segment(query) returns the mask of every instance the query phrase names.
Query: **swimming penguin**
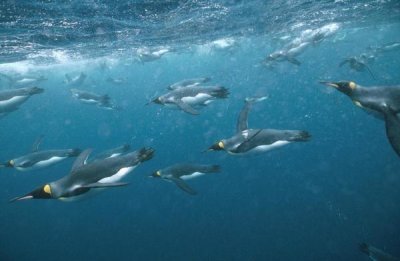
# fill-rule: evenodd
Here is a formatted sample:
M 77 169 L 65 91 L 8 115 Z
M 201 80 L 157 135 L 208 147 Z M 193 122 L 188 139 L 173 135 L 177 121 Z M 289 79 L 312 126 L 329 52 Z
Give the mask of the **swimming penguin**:
M 65 78 L 66 78 L 64 82 L 65 83 L 69 86 L 72 87 L 77 87 L 83 84 L 83 83 L 87 77 L 87 75 L 85 73 L 81 72 L 78 76 L 74 77 L 72 77 L 68 74 L 65 74 Z
M 188 193 L 193 195 L 198 193 L 183 181 L 186 180 L 198 177 L 207 174 L 220 172 L 220 166 L 216 165 L 204 165 L 183 163 L 181 164 L 176 164 L 166 168 L 157 171 L 153 173 L 150 177 L 159 178 L 169 181 L 174 182 L 179 188 Z
M 137 56 L 140 62 L 144 63 L 145 62 L 149 62 L 157 60 L 167 53 L 171 52 L 172 51 L 168 48 L 164 48 L 164 47 L 158 49 L 152 48 L 152 49 L 145 47 L 143 48 L 141 48 L 137 49 Z
M 0 164 L 0 167 L 4 167 L 13 168 L 20 171 L 27 171 L 42 168 L 53 165 L 65 159 L 72 157 L 77 157 L 81 153 L 81 149 L 74 149 L 52 150 L 45 150 L 39 151 L 39 146 L 42 142 L 43 136 L 40 136 L 35 142 L 32 147 L 31 153 L 25 155 L 17 158 L 12 159 L 6 162 L 7 163 Z
M 118 107 L 117 107 L 111 103 L 110 98 L 107 94 L 105 95 L 100 95 L 93 93 L 81 90 L 75 89 L 71 89 L 72 96 L 78 100 L 84 103 L 89 104 L 94 104 L 101 108 L 113 110 L 118 110 Z
M 190 87 L 197 86 L 203 83 L 209 82 L 211 79 L 208 77 L 202 77 L 204 78 L 199 78 L 185 79 L 170 85 L 168 87 L 169 90 L 173 90 L 184 87 Z
M 400 111 L 400 85 L 394 86 L 385 86 L 363 87 L 351 81 L 343 81 L 339 82 L 320 82 L 323 84 L 334 88 L 348 96 L 352 100 L 354 104 L 368 112 L 372 113 L 374 115 L 384 119 L 386 127 L 386 133 L 390 143 L 396 153 L 400 156 L 400 121 L 398 114 Z
M 11 202 L 30 199 L 61 199 L 70 200 L 75 199 L 83 194 L 88 192 L 92 189 L 106 188 L 123 186 L 129 183 L 118 182 L 141 163 L 145 161 L 149 160 L 153 157 L 154 151 L 152 148 L 142 148 L 140 150 L 116 157 L 100 160 L 85 164 L 86 161 L 91 151 L 90 149 L 83 151 L 76 160 L 73 165 L 70 173 L 66 176 L 56 181 L 46 184 L 23 196 L 12 199 Z
M 365 243 L 361 243 L 359 246 L 360 251 L 368 255 L 369 258 L 374 261 L 400 261 L 400 259 L 397 258 L 381 250 L 369 245 Z
M 367 64 L 367 57 L 363 55 L 359 55 L 361 56 L 355 56 L 344 59 L 339 65 L 339 67 L 342 67 L 343 65 L 348 64 L 351 69 L 356 71 L 361 72 L 367 70 L 370 74 L 373 79 L 375 79 L 375 77 L 371 70 Z
M 0 116 L 6 115 L 8 113 L 17 110 L 19 106 L 20 105 L 26 101 L 30 97 L 33 95 L 43 93 L 44 89 L 37 87 L 28 87 L 24 88 L 12 89 L 4 90 L 0 91 Z
M 205 106 L 214 100 L 219 99 L 224 99 L 228 97 L 229 93 L 228 89 L 224 87 L 220 86 L 190 86 L 192 87 L 179 88 L 171 91 L 164 95 L 160 96 L 152 101 L 153 102 L 158 104 L 167 105 L 172 105 L 176 106 L 185 112 L 193 115 L 197 115 L 200 113 L 194 107 Z
M 121 155 L 129 151 L 130 150 L 130 146 L 129 144 L 125 144 L 123 145 L 109 150 L 103 151 L 103 152 L 96 155 L 92 158 L 88 158 L 88 161 L 86 162 L 92 162 L 97 160 L 101 160 L 103 159 L 116 157 Z
M 208 151 L 217 151 L 224 150 L 231 154 L 239 154 L 258 153 L 268 151 L 288 144 L 293 142 L 308 141 L 311 136 L 307 131 L 297 130 L 287 130 L 265 129 L 248 129 L 248 113 L 253 103 L 264 100 L 268 97 L 262 97 L 260 98 L 248 98 L 245 100 L 245 104 L 238 118 L 236 133 L 233 137 L 221 140 L 210 147 L 209 147 Z

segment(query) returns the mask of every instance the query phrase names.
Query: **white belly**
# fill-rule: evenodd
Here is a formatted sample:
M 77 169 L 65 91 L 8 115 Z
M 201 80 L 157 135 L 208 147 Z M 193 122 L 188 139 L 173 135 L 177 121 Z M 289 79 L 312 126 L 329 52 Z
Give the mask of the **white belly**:
M 183 180 L 187 180 L 191 179 L 205 175 L 205 173 L 197 172 L 195 172 L 190 175 L 181 176 L 180 178 Z
M 229 154 L 238 155 L 257 154 L 269 151 L 286 145 L 290 143 L 289 141 L 277 141 L 273 143 L 268 145 L 261 145 L 254 148 L 246 152 L 242 153 L 231 153 Z
M 95 104 L 99 102 L 98 101 L 93 99 L 86 99 L 78 98 L 79 100 L 85 103 L 91 104 Z
M 10 99 L 1 101 L 0 102 L 0 110 L 3 109 L 9 108 L 15 106 L 17 106 L 21 104 L 28 99 L 29 96 L 15 96 Z
M 113 175 L 109 177 L 104 178 L 98 181 L 100 183 L 112 183 L 116 182 L 120 180 L 135 168 L 137 166 L 131 166 L 133 167 L 128 167 L 122 168 L 116 173 Z
M 181 100 L 186 103 L 191 105 L 202 104 L 206 103 L 208 101 L 214 97 L 208 94 L 202 93 L 200 93 L 195 96 L 191 97 L 183 97 Z
M 67 157 L 57 157 L 55 156 L 43 161 L 38 162 L 32 166 L 27 168 L 20 167 L 16 167 L 17 170 L 24 171 L 32 170 L 41 168 L 49 166 L 54 164 L 66 158 Z

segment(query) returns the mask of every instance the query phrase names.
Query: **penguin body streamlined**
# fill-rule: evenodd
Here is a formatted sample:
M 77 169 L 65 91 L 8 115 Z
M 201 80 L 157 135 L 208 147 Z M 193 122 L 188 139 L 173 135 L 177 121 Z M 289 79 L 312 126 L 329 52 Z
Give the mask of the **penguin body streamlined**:
M 228 89 L 224 87 L 220 86 L 188 86 L 183 88 L 178 88 L 171 91 L 164 95 L 160 96 L 152 101 L 153 102 L 158 104 L 167 105 L 171 105 L 180 109 L 187 113 L 194 115 L 198 115 L 199 113 L 196 109 L 197 107 L 204 106 L 217 99 L 224 99 L 228 97 L 229 93 Z
M 352 100 L 354 104 L 368 112 L 372 113 L 385 121 L 386 131 L 387 136 L 390 143 L 395 152 L 400 156 L 400 120 L 398 114 L 400 111 L 400 85 L 394 86 L 380 86 L 364 87 L 351 81 L 342 81 L 340 82 L 320 82 L 323 84 L 334 88 L 348 96 Z
M 37 87 L 25 87 L 27 88 L 9 89 L 0 91 L 0 116 L 2 116 L 10 112 L 17 110 L 21 104 L 28 100 L 28 98 L 32 96 L 33 95 L 43 93 L 44 89 Z
M 76 160 L 73 165 L 70 173 L 62 178 L 56 181 L 48 183 L 23 196 L 12 199 L 11 202 L 30 199 L 70 199 L 86 193 L 93 189 L 115 187 L 127 185 L 128 183 L 118 182 L 142 162 L 143 162 L 151 159 L 155 151 L 151 148 L 142 148 L 142 149 L 120 156 L 96 161 L 86 164 L 85 163 L 91 151 L 90 149 L 83 151 Z
M 211 151 L 224 150 L 231 154 L 244 154 L 265 152 L 288 144 L 292 142 L 307 141 L 311 136 L 307 131 L 297 130 L 287 130 L 265 129 L 248 129 L 248 114 L 253 103 L 264 100 L 268 97 L 262 97 L 260 98 L 249 98 L 245 100 L 245 104 L 239 115 L 237 123 L 237 130 L 235 135 L 227 139 L 223 139 L 211 146 L 208 150 Z
M 182 163 L 180 164 L 176 164 L 166 168 L 157 171 L 153 173 L 151 177 L 156 178 L 160 178 L 169 181 L 173 182 L 181 189 L 187 193 L 193 195 L 198 193 L 188 185 L 186 184 L 185 180 L 196 178 L 210 173 L 215 173 L 220 172 L 220 167 L 217 165 L 204 165 L 196 164 Z

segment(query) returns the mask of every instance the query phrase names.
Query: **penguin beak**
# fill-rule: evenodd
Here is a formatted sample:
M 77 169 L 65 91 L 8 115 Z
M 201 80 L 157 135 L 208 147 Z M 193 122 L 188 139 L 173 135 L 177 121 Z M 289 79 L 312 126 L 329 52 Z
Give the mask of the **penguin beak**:
M 12 203 L 16 201 L 24 200 L 33 199 L 33 196 L 29 194 L 26 195 L 21 197 L 17 197 L 10 200 L 9 202 Z
M 10 203 L 17 201 L 32 199 L 51 199 L 51 187 L 47 184 L 42 187 L 40 187 L 29 193 L 23 196 L 14 198 L 10 200 Z
M 335 82 L 320 81 L 320 83 L 330 87 L 332 87 L 336 89 L 340 88 L 339 87 L 339 84 Z

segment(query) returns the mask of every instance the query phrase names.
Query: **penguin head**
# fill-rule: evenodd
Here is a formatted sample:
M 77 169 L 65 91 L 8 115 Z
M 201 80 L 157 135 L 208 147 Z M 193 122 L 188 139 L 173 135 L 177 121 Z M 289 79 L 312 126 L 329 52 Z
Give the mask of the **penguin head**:
M 152 175 L 148 176 L 150 177 L 155 178 L 161 178 L 162 177 L 161 172 L 160 170 L 153 172 Z
M 208 148 L 208 151 L 217 151 L 224 150 L 225 148 L 225 144 L 222 140 L 218 142 L 217 142 Z
M 323 84 L 334 88 L 347 95 L 351 95 L 353 91 L 357 88 L 357 84 L 355 82 L 351 81 L 341 81 L 339 82 L 320 82 Z
M 158 97 L 154 99 L 153 98 L 152 102 L 158 104 L 163 104 L 164 103 L 162 98 L 160 97 Z
M 22 200 L 33 199 L 51 199 L 52 197 L 52 193 L 51 186 L 48 184 L 43 185 L 45 186 L 40 187 L 29 193 L 21 197 L 17 197 L 11 200 L 10 202 L 18 201 Z

